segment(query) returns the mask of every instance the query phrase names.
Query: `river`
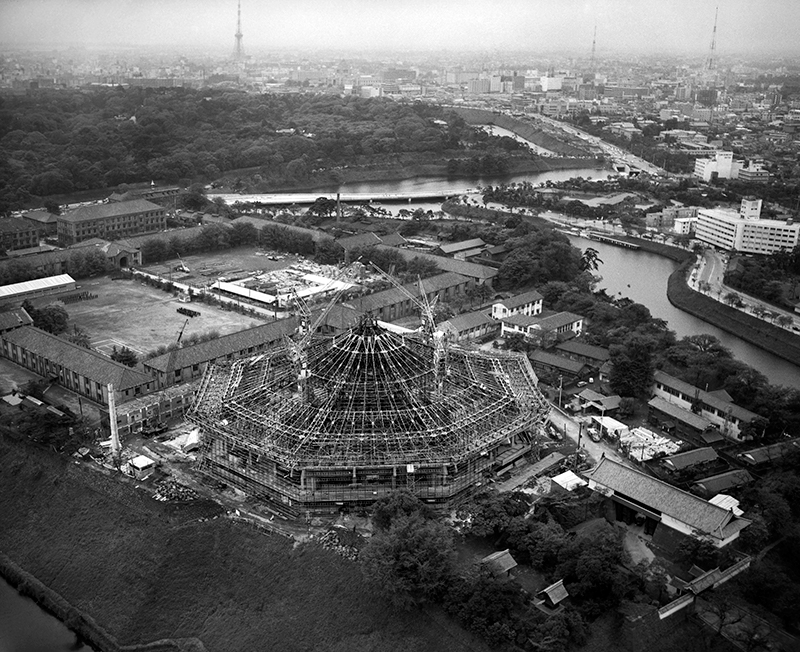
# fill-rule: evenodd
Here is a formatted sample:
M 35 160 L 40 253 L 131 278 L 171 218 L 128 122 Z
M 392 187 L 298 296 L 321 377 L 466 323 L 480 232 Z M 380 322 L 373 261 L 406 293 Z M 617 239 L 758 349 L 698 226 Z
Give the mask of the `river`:
M 648 307 L 654 317 L 666 320 L 670 328 L 680 337 L 703 333 L 714 335 L 740 360 L 764 373 L 771 383 L 796 387 L 800 386 L 800 368 L 781 358 L 750 344 L 675 307 L 669 303 L 666 294 L 668 277 L 679 265 L 674 261 L 651 253 L 627 249 L 575 236 L 568 236 L 573 245 L 582 250 L 591 247 L 597 250 L 603 263 L 597 273 L 603 277 L 598 287 L 606 290 L 609 295 L 627 297 Z
M 91 652 L 91 648 L 84 645 L 75 646 L 76 637 L 57 619 L 44 611 L 30 599 L 22 596 L 0 577 L 0 652 Z
M 336 193 L 369 194 L 435 193 L 442 196 L 475 193 L 477 187 L 507 183 L 529 182 L 535 185 L 542 184 L 548 181 L 563 181 L 576 177 L 596 179 L 607 179 L 611 174 L 610 170 L 594 168 L 579 168 L 497 177 L 480 177 L 469 179 L 452 179 L 440 177 L 423 177 L 393 181 L 367 182 L 353 182 L 301 193 L 224 194 L 208 194 L 209 199 L 220 197 L 230 204 L 237 202 L 273 202 L 276 197 L 280 197 L 283 203 L 310 203 L 319 196 L 335 197 Z M 401 209 L 412 210 L 419 208 L 435 211 L 441 210 L 441 202 L 427 201 L 385 203 L 381 207 L 396 216 Z

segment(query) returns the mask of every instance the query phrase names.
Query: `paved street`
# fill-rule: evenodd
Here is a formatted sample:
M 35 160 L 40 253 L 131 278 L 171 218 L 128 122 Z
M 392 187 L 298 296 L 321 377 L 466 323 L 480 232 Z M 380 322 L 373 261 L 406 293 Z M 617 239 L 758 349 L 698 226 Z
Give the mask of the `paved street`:
M 722 254 L 712 249 L 706 249 L 691 273 L 689 279 L 690 287 L 715 299 L 724 302 L 724 298 L 730 293 L 736 294 L 742 302 L 742 306 L 737 309 L 757 317 L 759 316 L 753 312 L 757 305 L 774 315 L 781 315 L 793 320 L 784 327 L 788 330 L 796 329 L 800 330 L 800 317 L 794 313 L 774 306 L 723 284 L 723 280 L 727 266 L 727 258 Z M 771 318 L 765 316 L 763 320 L 775 325 L 779 325 Z
M 630 465 L 628 460 L 619 455 L 613 446 L 607 444 L 604 440 L 600 442 L 593 442 L 588 436 L 585 424 L 582 429 L 582 435 L 580 438 L 580 445 L 596 463 L 604 453 L 608 457 L 616 461 Z M 579 421 L 567 415 L 557 408 L 553 407 L 550 412 L 549 419 L 562 433 L 566 432 L 566 434 L 577 446 L 580 428 Z

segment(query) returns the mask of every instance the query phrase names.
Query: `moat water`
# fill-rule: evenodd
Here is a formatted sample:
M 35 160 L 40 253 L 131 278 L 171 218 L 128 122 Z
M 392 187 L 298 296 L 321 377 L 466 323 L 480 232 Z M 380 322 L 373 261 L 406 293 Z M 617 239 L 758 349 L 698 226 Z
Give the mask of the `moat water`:
M 76 636 L 59 620 L 43 610 L 29 598 L 22 596 L 11 586 L 0 577 L 0 652 L 91 652 L 93 648 L 83 645 L 76 645 Z
M 674 307 L 667 299 L 667 284 L 669 276 L 679 266 L 675 261 L 647 252 L 631 250 L 580 237 L 568 236 L 573 245 L 582 250 L 591 247 L 597 250 L 603 263 L 597 273 L 604 278 L 598 285 L 612 296 L 623 296 L 647 306 L 653 316 L 667 321 L 668 327 L 680 337 L 704 333 L 714 335 L 731 351 L 734 357 L 759 370 L 774 384 L 800 387 L 800 367 L 787 361 Z

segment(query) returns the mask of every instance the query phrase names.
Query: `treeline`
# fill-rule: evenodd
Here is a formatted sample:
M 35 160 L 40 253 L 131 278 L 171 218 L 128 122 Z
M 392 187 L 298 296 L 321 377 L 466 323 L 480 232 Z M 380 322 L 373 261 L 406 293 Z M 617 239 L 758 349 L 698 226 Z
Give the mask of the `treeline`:
M 427 603 L 438 604 L 465 627 L 499 649 L 564 652 L 587 643 L 590 622 L 631 602 L 650 604 L 652 611 L 671 600 L 664 574 L 651 572 L 643 566 L 634 567 L 624 548 L 620 532 L 602 521 L 585 533 L 576 535 L 569 529 L 600 514 L 602 497 L 585 489 L 563 498 L 546 498 L 533 505 L 532 499 L 523 493 L 499 494 L 485 491 L 460 508 L 457 515 L 465 535 L 493 543 L 500 550 L 508 548 L 521 566 L 534 569 L 548 582 L 563 581 L 570 599 L 553 614 L 544 614 L 535 604 L 534 597 L 512 578 L 501 577 L 484 563 L 468 567 L 457 563 L 452 529 L 437 521 L 425 505 L 408 492 L 398 492 L 376 502 L 373 513 L 374 533 L 358 558 L 366 579 L 396 605 L 408 608 Z
M 383 98 L 369 99 L 312 94 L 256 95 L 216 90 L 116 88 L 90 90 L 43 90 L 0 99 L 0 212 L 21 207 L 34 196 L 47 196 L 153 180 L 172 184 L 199 178 L 213 179 L 233 169 L 257 168 L 260 180 L 287 185 L 306 181 L 314 170 L 371 159 L 388 160 L 403 153 L 438 153 L 495 147 L 506 150 L 503 139 L 481 136 L 456 115 L 425 103 L 400 103 Z
M 724 278 L 725 284 L 746 293 L 782 307 L 793 307 L 794 296 L 786 297 L 785 286 L 791 285 L 794 289 L 800 279 L 800 245 L 789 251 L 780 251 L 768 256 L 753 258 L 742 257 L 737 259 L 736 264 L 727 271 Z
M 632 201 L 623 202 L 623 206 L 605 204 L 590 206 L 576 200 L 564 201 L 560 193 L 543 192 L 541 188 L 529 182 L 496 185 L 483 188 L 483 196 L 484 202 L 497 202 L 512 207 L 518 207 L 542 211 L 555 210 L 578 218 L 603 220 L 618 218 L 631 222 L 643 218 L 644 212 L 632 206 Z
M 447 160 L 447 175 L 465 174 L 474 175 L 499 176 L 509 173 L 509 162 L 507 156 L 487 154 L 483 156 L 467 158 L 455 158 Z

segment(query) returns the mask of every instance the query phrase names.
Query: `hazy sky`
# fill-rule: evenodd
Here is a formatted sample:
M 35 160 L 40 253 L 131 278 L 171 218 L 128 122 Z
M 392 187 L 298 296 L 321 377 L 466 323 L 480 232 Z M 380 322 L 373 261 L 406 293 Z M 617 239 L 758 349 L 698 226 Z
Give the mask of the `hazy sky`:
M 716 48 L 719 54 L 800 51 L 800 0 L 346 0 L 241 0 L 244 51 L 280 48 L 402 49 L 415 50 L 464 49 L 476 50 L 499 49 L 570 50 L 588 56 L 596 23 L 598 56 L 623 49 L 647 53 L 705 53 L 709 48 L 716 4 L 720 5 Z M 84 43 L 88 45 L 133 43 L 233 49 L 236 26 L 236 0 L 0 0 L 0 45 Z

